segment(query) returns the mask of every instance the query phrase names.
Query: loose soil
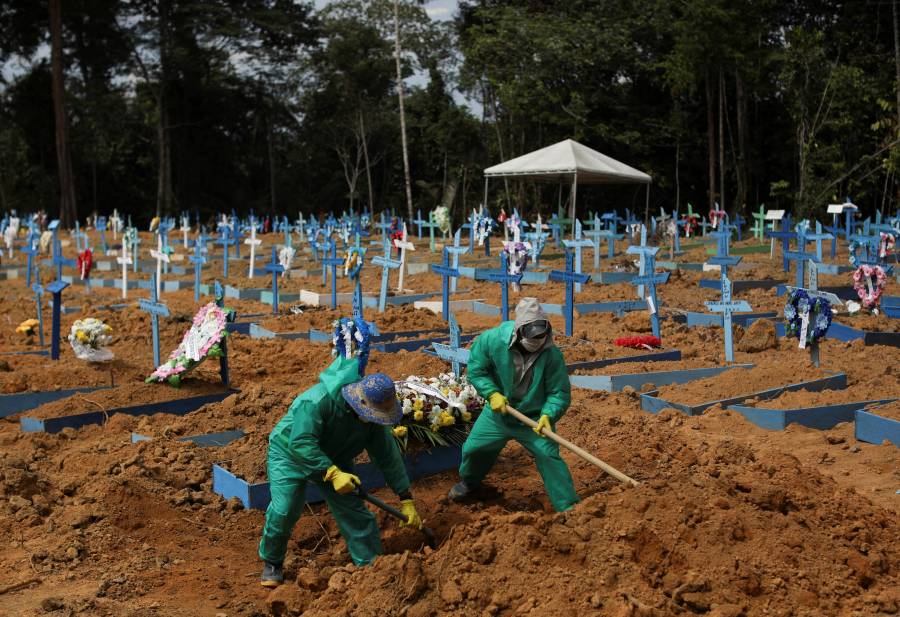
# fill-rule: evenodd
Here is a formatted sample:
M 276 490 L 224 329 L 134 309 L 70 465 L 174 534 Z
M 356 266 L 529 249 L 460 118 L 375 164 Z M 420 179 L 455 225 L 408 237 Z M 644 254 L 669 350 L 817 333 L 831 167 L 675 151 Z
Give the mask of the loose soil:
M 248 616 L 253 615 L 534 615 L 661 616 L 674 614 L 741 615 L 880 615 L 900 611 L 900 502 L 900 447 L 855 442 L 850 422 L 822 432 L 794 425 L 783 431 L 763 431 L 734 412 L 717 408 L 694 418 L 669 410 L 653 415 L 641 411 L 638 393 L 573 390 L 573 404 L 557 426 L 559 432 L 643 484 L 628 489 L 582 460 L 563 452 L 583 501 L 567 514 L 553 514 L 529 453 L 513 442 L 502 452 L 482 501 L 456 505 L 444 497 L 457 478 L 455 470 L 416 481 L 412 489 L 420 512 L 441 541 L 435 551 L 424 547 L 421 536 L 378 513 L 386 554 L 367 569 L 353 567 L 332 517 L 322 505 L 307 508 L 293 533 L 286 563 L 288 583 L 273 593 L 259 587 L 256 551 L 264 515 L 211 493 L 211 463 L 220 462 L 250 479 L 265 479 L 266 436 L 296 396 L 311 385 L 331 359 L 329 345 L 234 335 L 228 341 L 232 385 L 241 392 L 184 416 L 111 417 L 107 423 L 52 435 L 21 433 L 17 415 L 0 422 L 0 608 L 2 615 Z M 64 336 L 75 319 L 95 315 L 113 326 L 115 361 L 94 367 L 77 360 L 64 340 L 59 363 L 40 356 L 0 356 L 0 386 L 18 392 L 116 384 L 113 388 L 59 401 L 25 413 L 42 417 L 93 410 L 98 405 L 111 408 L 221 389 L 217 361 L 204 362 L 179 389 L 141 382 L 152 369 L 149 318 L 134 306 L 147 290 L 130 290 L 127 309 L 102 312 L 91 307 L 122 301 L 119 290 L 71 287 L 63 292 L 64 304 L 83 308 L 61 319 Z M 822 367 L 816 370 L 794 339 L 769 340 L 766 325 L 735 329 L 736 362 L 757 365 L 693 383 L 664 387 L 662 396 L 680 402 L 697 402 L 754 392 L 839 371 L 847 374 L 847 391 L 789 393 L 764 404 L 797 407 L 900 396 L 898 348 L 827 340 L 821 344 Z M 590 374 L 672 370 L 724 364 L 722 328 L 688 328 L 669 319 L 677 311 L 705 311 L 702 301 L 718 299 L 717 290 L 699 289 L 697 282 L 710 274 L 679 271 L 659 288 L 664 348 L 682 350 L 682 362 L 611 365 Z M 612 346 L 613 338 L 646 333 L 650 324 L 644 311 L 622 317 L 598 313 L 576 316 L 574 336 L 557 338 L 568 361 L 641 353 Z M 34 315 L 33 296 L 21 280 L 0 281 L 0 352 L 34 349 L 36 345 L 14 333 L 17 324 Z M 256 301 L 226 300 L 241 315 L 261 313 L 264 326 L 279 332 L 330 328 L 331 320 L 350 311 L 311 310 L 300 316 L 269 317 L 272 308 Z M 447 371 L 446 363 L 419 352 L 373 353 L 368 368 L 399 378 Z M 190 289 L 162 295 L 173 315 L 159 322 L 163 357 L 177 345 L 197 308 Z M 384 315 L 365 311 L 385 332 L 445 327 L 439 315 L 393 306 Z M 794 278 L 781 271 L 780 246 L 773 262 L 767 254 L 746 255 L 732 278 Z M 632 285 L 585 285 L 576 302 L 635 299 Z M 199 448 L 178 438 L 236 429 L 248 435 L 224 448 Z M 461 279 L 459 296 L 499 304 L 498 285 Z M 774 289 L 741 292 L 757 312 L 784 308 Z M 464 334 L 497 325 L 499 318 L 458 313 Z M 523 288 L 546 302 L 562 303 L 564 286 L 553 283 Z M 430 273 L 408 277 L 406 286 L 421 292 L 440 289 L 440 278 Z M 234 283 L 267 288 L 271 278 L 242 279 L 247 262 L 231 264 Z M 286 280 L 285 288 L 322 290 L 319 278 Z M 381 271 L 366 267 L 362 283 L 367 294 L 377 290 Z M 217 246 L 202 281 L 209 283 L 222 271 Z M 850 285 L 847 276 L 820 278 L 820 285 Z M 900 420 L 896 402 L 874 412 Z M 703 260 L 702 247 L 678 258 L 682 262 Z M 131 431 L 150 436 L 153 441 L 131 444 Z M 433 260 L 421 241 L 415 259 Z M 544 268 L 561 268 L 559 257 L 541 261 Z M 463 256 L 462 265 L 496 266 Z M 262 254 L 280 235 L 263 236 Z M 897 282 L 890 278 L 886 294 L 898 295 Z M 552 316 L 555 332 L 562 333 L 563 319 Z M 389 490 L 374 493 L 396 505 Z M 603 260 L 602 271 L 614 271 L 615 265 Z M 308 265 L 299 254 L 294 267 Z

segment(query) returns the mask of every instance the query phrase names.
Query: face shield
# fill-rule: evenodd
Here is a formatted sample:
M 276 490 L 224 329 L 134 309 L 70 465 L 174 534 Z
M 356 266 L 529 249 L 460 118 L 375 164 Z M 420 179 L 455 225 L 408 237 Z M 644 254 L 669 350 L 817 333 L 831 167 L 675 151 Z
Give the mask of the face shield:
M 526 351 L 531 352 L 537 351 L 543 346 L 550 331 L 550 325 L 548 320 L 538 320 L 524 325 L 520 330 L 520 337 L 519 341 L 521 345 Z

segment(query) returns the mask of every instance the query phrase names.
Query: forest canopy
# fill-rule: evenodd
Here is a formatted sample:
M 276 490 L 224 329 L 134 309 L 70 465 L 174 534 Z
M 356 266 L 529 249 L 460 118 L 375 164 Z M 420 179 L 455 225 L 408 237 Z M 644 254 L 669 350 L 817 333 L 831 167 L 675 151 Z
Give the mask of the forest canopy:
M 703 212 L 714 203 L 744 215 L 764 204 L 807 217 L 848 196 L 867 214 L 896 210 L 900 153 L 900 48 L 896 2 L 817 0 L 462 0 L 452 21 L 432 20 L 423 3 L 412 0 L 337 0 L 318 10 L 311 3 L 286 0 L 0 0 L 0 210 L 46 211 L 67 221 L 116 208 L 143 223 L 156 213 L 198 212 L 204 219 L 223 211 L 277 215 L 349 210 L 422 209 L 448 204 L 458 221 L 482 200 L 483 168 L 570 137 L 651 175 L 650 213 L 691 203 Z M 511 181 L 492 185 L 489 208 L 515 208 L 528 215 L 556 211 L 558 188 Z M 601 187 L 578 190 L 579 211 L 636 208 L 643 213 L 643 188 Z

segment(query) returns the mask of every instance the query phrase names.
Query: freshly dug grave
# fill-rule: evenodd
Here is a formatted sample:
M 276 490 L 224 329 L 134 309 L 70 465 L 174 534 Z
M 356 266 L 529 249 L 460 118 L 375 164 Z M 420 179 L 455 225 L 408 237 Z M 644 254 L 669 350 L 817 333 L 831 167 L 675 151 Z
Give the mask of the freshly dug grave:
M 889 317 L 883 313 L 878 315 L 860 312 L 854 315 L 850 315 L 845 313 L 840 313 L 835 316 L 835 320 L 840 323 L 856 329 L 868 332 L 880 332 L 895 333 L 900 332 L 900 319 Z
M 900 383 L 886 384 L 882 381 L 873 380 L 872 382 L 859 383 L 842 390 L 826 390 L 818 392 L 809 392 L 805 390 L 786 392 L 775 398 L 757 402 L 754 406 L 772 409 L 796 409 L 814 407 L 818 407 L 870 400 L 878 400 L 894 398 L 900 398 Z
M 900 402 L 895 401 L 891 403 L 871 408 L 866 410 L 874 414 L 900 422 Z

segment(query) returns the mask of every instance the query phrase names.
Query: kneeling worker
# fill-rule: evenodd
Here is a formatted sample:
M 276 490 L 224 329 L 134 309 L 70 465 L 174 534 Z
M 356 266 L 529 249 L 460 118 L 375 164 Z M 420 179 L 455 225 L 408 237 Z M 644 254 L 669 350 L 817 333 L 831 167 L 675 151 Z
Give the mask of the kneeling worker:
M 346 543 L 353 563 L 364 566 L 382 553 L 380 534 L 375 517 L 353 492 L 360 484 L 359 478 L 351 473 L 354 458 L 365 449 L 371 460 L 382 472 L 388 484 L 401 499 L 401 511 L 408 517 L 403 525 L 419 528 L 423 525 L 409 490 L 410 484 L 400 452 L 390 427 L 403 417 L 394 383 L 388 376 L 380 373 L 359 379 L 358 360 L 339 357 L 319 376 L 319 383 L 297 397 L 269 436 L 267 468 L 271 494 L 258 554 L 265 563 L 260 584 L 272 588 L 283 582 L 283 563 L 292 530 L 304 509 L 306 484 L 311 481 L 319 487 Z
M 456 501 L 463 500 L 478 489 L 482 481 L 495 463 L 500 452 L 510 439 L 515 439 L 532 454 L 550 500 L 556 512 L 568 510 L 579 501 L 569 469 L 560 456 L 558 444 L 540 434 L 540 428 L 552 428 L 571 404 L 570 384 L 563 355 L 553 342 L 551 324 L 536 298 L 523 298 L 515 308 L 516 318 L 484 332 L 476 338 L 471 348 L 468 365 L 468 380 L 488 403 L 476 421 L 462 448 L 461 481 L 450 490 L 449 497 Z M 537 421 L 538 427 L 532 430 L 505 412 L 507 403 L 525 415 Z

